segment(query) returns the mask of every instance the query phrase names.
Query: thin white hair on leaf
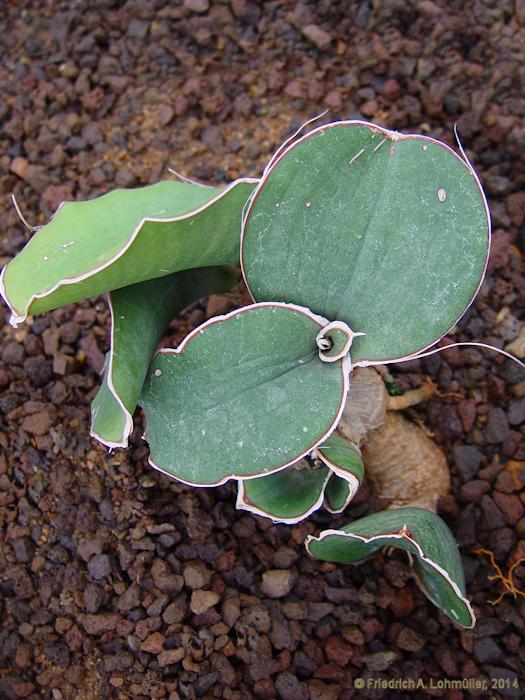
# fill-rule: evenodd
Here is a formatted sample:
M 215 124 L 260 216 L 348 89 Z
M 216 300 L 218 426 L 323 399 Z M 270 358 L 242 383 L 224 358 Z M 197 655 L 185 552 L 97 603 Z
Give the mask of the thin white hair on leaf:
M 467 156 L 460 139 L 458 129 L 458 125 L 459 124 L 455 123 L 453 128 L 459 151 L 465 162 L 470 171 L 473 173 L 475 172 L 473 167 L 470 161 Z
M 167 169 L 170 174 L 172 174 L 182 182 L 186 184 L 190 184 L 197 185 L 202 187 L 213 188 L 212 186 L 202 183 L 187 177 L 183 175 L 174 169 L 170 167 Z
M 304 129 L 312 123 L 324 117 L 329 111 L 327 108 L 326 110 L 319 114 L 311 118 L 304 123 L 289 137 L 285 140 L 277 150 L 265 168 L 263 172 L 263 177 L 269 171 L 281 154 L 287 147 L 291 143 L 295 140 Z
M 510 353 L 500 348 L 484 343 L 473 341 L 468 342 L 458 342 L 436 348 L 426 352 L 405 357 L 399 359 L 376 361 L 366 361 L 362 364 L 360 363 L 356 363 L 355 367 L 364 366 L 383 365 L 395 363 L 400 363 L 410 361 L 427 357 L 440 352 L 454 347 L 473 346 L 493 351 L 502 355 L 515 362 L 525 370 L 525 363 Z
M 17 214 L 19 218 L 25 227 L 32 233 L 43 227 L 41 226 L 34 226 L 28 223 L 28 222 L 22 213 L 15 196 L 13 192 L 11 195 L 13 204 L 15 208 Z

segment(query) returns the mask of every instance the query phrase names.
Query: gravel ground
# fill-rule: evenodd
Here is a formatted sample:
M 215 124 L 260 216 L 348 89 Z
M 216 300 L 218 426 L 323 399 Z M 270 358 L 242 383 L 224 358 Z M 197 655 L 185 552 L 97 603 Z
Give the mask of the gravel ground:
M 46 314 L 15 330 L 8 326 L 4 308 L 0 368 L 0 611 L 0 697 L 5 698 L 113 698 L 339 700 L 355 697 L 525 697 L 525 596 L 515 592 L 492 604 L 505 589 L 483 548 L 491 552 L 504 575 L 525 556 L 524 475 L 525 373 L 511 362 L 476 349 L 453 350 L 394 369 L 400 388 L 418 387 L 426 375 L 438 382 L 441 395 L 407 413 L 426 426 L 446 451 L 453 476 L 453 494 L 440 504 L 440 512 L 459 540 L 478 623 L 473 631 L 460 631 L 420 595 L 401 556 L 378 555 L 359 567 L 325 565 L 307 558 L 302 543 L 307 534 L 378 508 L 366 484 L 345 516 L 332 520 L 324 512 L 293 528 L 236 512 L 233 486 L 192 490 L 150 471 L 139 424 L 127 450 L 109 454 L 89 438 L 89 406 L 108 345 L 108 309 L 102 298 Z M 482 340 L 503 347 L 519 335 L 525 308 L 525 170 L 525 4 L 523 0 L 309 2 L 232 0 L 23 2 L 0 2 L 0 122 L 0 190 L 2 213 L 2 265 L 23 246 L 27 236 L 9 200 L 13 191 L 31 224 L 44 224 L 61 200 L 92 197 L 116 186 L 134 187 L 168 177 L 167 166 L 212 184 L 258 174 L 277 145 L 306 119 L 328 108 L 327 119 L 364 118 L 399 130 L 428 133 L 452 144 L 454 122 L 487 190 L 495 229 L 489 272 L 477 301 L 449 338 Z M 172 327 L 174 345 L 212 310 L 205 303 L 191 308 Z M 367 680 L 422 679 L 427 690 L 367 690 Z M 440 688 L 446 678 L 486 682 L 488 691 Z M 525 591 L 525 565 L 513 570 L 515 589 Z M 355 690 L 354 680 L 363 678 L 366 688 Z

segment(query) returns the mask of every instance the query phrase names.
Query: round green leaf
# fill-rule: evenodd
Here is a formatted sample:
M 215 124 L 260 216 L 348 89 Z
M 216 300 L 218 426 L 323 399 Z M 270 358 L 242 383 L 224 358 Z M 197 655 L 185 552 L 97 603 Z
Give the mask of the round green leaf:
M 238 485 L 237 508 L 270 518 L 274 521 L 293 524 L 305 519 L 322 505 L 325 487 L 330 477 L 330 472 L 326 466 L 311 467 L 306 460 L 302 460 L 292 466 L 267 476 L 251 479 L 240 480 Z
M 276 300 L 304 305 L 331 320 L 340 320 L 365 336 L 354 339 L 352 362 L 400 359 L 432 345 L 450 329 L 473 300 L 484 274 L 489 251 L 490 223 L 485 197 L 473 169 L 446 145 L 428 137 L 398 134 L 367 123 L 350 121 L 322 126 L 289 146 L 268 169 L 255 192 L 243 224 L 241 257 L 245 279 L 255 301 Z
M 413 558 L 414 573 L 420 586 L 427 597 L 453 620 L 464 627 L 474 627 L 475 618 L 471 605 L 466 597 L 464 577 L 460 554 L 455 541 L 448 527 L 436 514 L 421 508 L 408 507 L 388 510 L 370 515 L 351 523 L 340 530 L 325 530 L 317 537 L 308 537 L 305 544 L 311 556 L 327 561 L 343 563 L 351 563 L 359 561 L 385 546 L 398 548 L 408 552 Z
M 152 362 L 140 401 L 147 418 L 147 437 L 151 450 L 151 465 L 178 479 L 196 485 L 217 485 L 231 478 L 242 478 L 271 473 L 290 465 L 309 453 L 333 431 L 340 417 L 347 394 L 349 365 L 347 358 L 333 363 L 321 362 L 315 336 L 327 321 L 300 307 L 268 303 L 249 306 L 225 316 L 212 319 L 191 333 L 176 350 L 161 351 Z

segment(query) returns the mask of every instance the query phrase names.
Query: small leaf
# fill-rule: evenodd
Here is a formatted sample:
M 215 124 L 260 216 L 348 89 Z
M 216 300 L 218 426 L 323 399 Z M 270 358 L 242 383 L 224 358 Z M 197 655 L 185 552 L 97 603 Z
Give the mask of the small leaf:
M 185 483 L 213 486 L 232 478 L 243 478 L 272 473 L 292 464 L 310 452 L 332 432 L 339 419 L 346 396 L 348 383 L 348 365 L 344 359 L 331 364 L 320 360 L 315 336 L 327 322 L 303 308 L 276 303 L 256 304 L 206 322 L 190 334 L 176 350 L 161 351 L 152 362 L 140 401 L 147 418 L 147 437 L 151 450 L 150 464 Z
M 237 274 L 235 268 L 203 268 L 181 272 L 129 286 L 110 293 L 109 297 L 112 314 L 111 347 L 107 356 L 103 383 L 92 404 L 92 436 L 109 447 L 125 447 L 132 428 L 132 415 L 136 407 L 152 355 L 168 323 L 174 316 L 191 303 L 214 292 L 224 292 L 236 282 Z
M 173 181 L 160 182 L 151 186 L 130 190 L 116 190 L 90 201 L 63 203 L 49 223 L 33 235 L 27 245 L 2 271 L 0 291 L 12 311 L 12 323 L 23 322 L 27 316 L 119 288 L 186 269 L 239 263 L 239 233 L 243 207 L 255 186 L 256 180 L 238 180 L 223 190 Z
M 276 300 L 304 305 L 330 320 L 345 322 L 352 330 L 366 335 L 355 339 L 352 354 L 352 362 L 397 359 L 421 351 L 441 338 L 464 313 L 480 286 L 488 258 L 490 231 L 488 210 L 482 189 L 473 169 L 446 145 L 426 136 L 403 135 L 363 122 L 349 121 L 321 126 L 288 147 L 273 163 L 257 187 L 244 221 L 241 256 L 244 276 L 255 301 Z
M 471 605 L 466 597 L 464 577 L 460 555 L 452 534 L 444 522 L 435 514 L 424 509 L 407 507 L 375 513 L 351 523 L 340 530 L 325 530 L 317 538 L 309 537 L 305 542 L 308 551 L 312 556 L 322 560 L 343 563 L 351 563 L 359 561 L 385 546 L 398 548 L 408 552 L 413 558 L 413 566 L 416 579 L 425 595 L 454 621 L 465 627 L 474 627 L 475 618 Z
M 323 444 L 318 447 L 319 456 L 331 470 L 335 472 L 337 475 L 353 484 L 357 484 L 356 491 L 364 477 L 364 468 L 360 451 L 357 447 L 340 435 L 336 434 L 332 434 Z
M 292 466 L 270 475 L 253 479 L 239 480 L 238 487 L 237 508 L 270 518 L 274 521 L 293 524 L 305 519 L 322 505 L 325 487 L 330 477 L 330 472 L 327 467 L 323 466 L 312 468 L 305 459 Z
M 331 477 L 325 489 L 324 500 L 324 506 L 331 514 L 338 514 L 343 512 L 352 500 L 356 492 L 352 489 L 349 481 L 338 476 L 333 471 Z

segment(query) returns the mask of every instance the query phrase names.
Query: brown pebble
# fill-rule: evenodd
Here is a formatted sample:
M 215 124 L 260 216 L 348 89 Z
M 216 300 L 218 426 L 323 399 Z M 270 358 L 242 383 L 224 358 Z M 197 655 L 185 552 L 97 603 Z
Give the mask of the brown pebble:
M 154 632 L 146 638 L 140 647 L 141 650 L 152 654 L 159 654 L 162 652 L 165 639 L 164 635 L 159 632 Z

